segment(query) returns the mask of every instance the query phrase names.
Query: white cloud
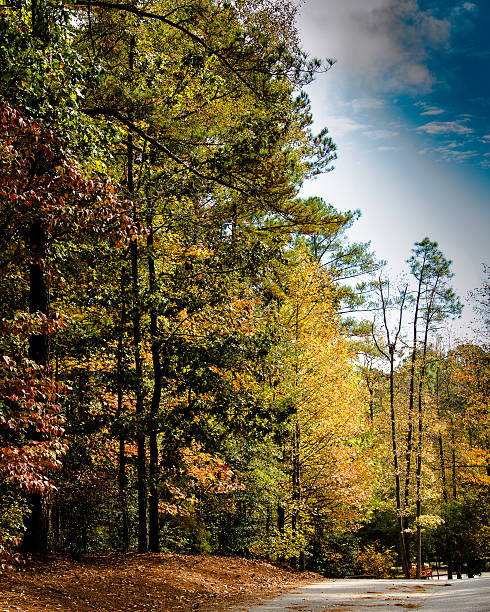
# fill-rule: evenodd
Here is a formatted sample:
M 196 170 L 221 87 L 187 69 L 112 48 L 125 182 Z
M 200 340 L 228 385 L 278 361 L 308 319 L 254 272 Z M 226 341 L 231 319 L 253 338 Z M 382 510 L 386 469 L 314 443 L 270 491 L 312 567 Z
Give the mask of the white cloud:
M 329 132 L 335 137 L 361 130 L 363 130 L 370 127 L 370 126 L 366 124 L 362 124 L 349 117 L 343 116 L 329 116 L 328 120 Z
M 371 130 L 364 132 L 364 135 L 376 139 L 387 139 L 392 138 L 400 134 L 399 133 L 399 132 L 387 130 L 379 129 L 377 130 Z
M 450 148 L 443 146 L 434 149 L 435 152 L 440 154 L 445 161 L 456 162 L 460 163 L 476 157 L 479 154 L 475 151 L 471 150 L 457 150 L 453 148 Z
M 462 135 L 470 134 L 474 131 L 461 121 L 440 122 L 434 121 L 418 127 L 416 131 L 424 132 L 427 134 L 434 135 L 449 134 L 454 133 Z
M 307 0 L 302 8 L 299 23 L 303 43 L 314 55 L 334 57 L 338 60 L 337 72 L 356 74 L 360 84 L 371 91 L 389 90 L 400 91 L 428 91 L 435 82 L 435 78 L 427 67 L 427 57 L 431 49 L 448 48 L 452 25 L 449 18 L 438 19 L 431 12 L 420 9 L 419 0 Z
M 358 98 L 360 99 L 355 99 L 350 102 L 352 108 L 356 113 L 367 110 L 376 110 L 382 108 L 384 105 L 384 101 L 378 98 Z
M 382 152 L 386 152 L 395 151 L 399 149 L 397 147 L 389 146 L 379 146 L 377 149 L 378 151 Z
M 459 6 L 455 7 L 452 12 L 456 16 L 460 15 L 464 13 L 475 13 L 478 11 L 478 7 L 475 3 L 471 2 L 464 2 Z
M 421 112 L 421 115 L 426 115 L 433 116 L 443 114 L 446 112 L 444 110 L 437 107 L 428 107 L 425 111 Z

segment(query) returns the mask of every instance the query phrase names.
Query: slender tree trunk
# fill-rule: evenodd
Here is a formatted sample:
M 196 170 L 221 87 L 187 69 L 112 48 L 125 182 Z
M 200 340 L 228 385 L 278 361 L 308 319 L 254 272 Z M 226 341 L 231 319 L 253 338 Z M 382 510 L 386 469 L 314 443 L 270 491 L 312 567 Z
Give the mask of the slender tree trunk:
M 371 423 L 375 422 L 374 421 L 374 389 L 368 382 L 369 400 L 369 414 Z
M 408 512 L 410 491 L 411 463 L 413 444 L 413 417 L 415 397 L 415 370 L 417 355 L 417 341 L 419 310 L 422 287 L 422 281 L 424 277 L 425 263 L 425 259 L 420 274 L 417 293 L 416 302 L 413 325 L 413 343 L 411 356 L 410 371 L 409 405 L 408 414 L 408 427 L 406 440 L 405 473 L 404 498 L 404 509 L 405 513 L 404 520 L 404 529 L 408 529 Z M 407 557 L 410 563 L 410 554 L 407 538 L 406 543 L 406 549 Z
M 417 452 L 416 475 L 416 544 L 417 550 L 416 573 L 416 578 L 421 578 L 422 564 L 422 532 L 420 522 L 420 518 L 422 513 L 421 490 L 422 453 L 423 447 L 423 403 L 422 399 L 423 385 L 425 374 L 425 367 L 427 347 L 428 331 L 428 327 L 426 327 L 423 354 L 423 360 L 419 376 L 418 395 L 418 433 Z
M 443 503 L 447 506 L 448 500 L 448 494 L 446 472 L 444 449 L 442 432 L 439 430 L 438 439 L 438 443 L 439 457 L 441 469 L 441 479 Z M 445 527 L 446 549 L 447 555 L 448 575 L 448 579 L 453 579 L 452 564 L 452 547 L 450 539 L 450 534 L 447 524 Z M 439 367 L 436 372 L 436 408 L 439 421 L 441 420 L 439 380 L 440 372 L 439 374 Z
M 39 313 L 49 315 L 50 299 L 50 291 L 47 271 L 46 270 L 48 257 L 47 240 L 47 234 L 41 223 L 37 221 L 31 225 L 29 238 L 31 254 L 29 281 L 29 310 L 31 314 Z M 45 509 L 44 496 L 40 491 L 29 494 L 29 500 L 31 508 L 31 515 L 28 519 L 21 549 L 25 552 L 39 553 L 47 551 L 47 521 Z M 41 332 L 30 335 L 28 356 L 47 373 L 49 362 L 49 335 L 45 332 Z M 33 432 L 33 439 L 41 440 L 39 432 Z
M 142 336 L 141 331 L 141 317 L 139 299 L 140 294 L 139 279 L 139 256 L 137 240 L 133 235 L 130 246 L 131 272 L 133 296 L 133 310 L 132 315 L 135 370 L 135 383 L 137 430 L 136 436 L 137 448 L 137 479 L 138 501 L 138 551 L 142 553 L 148 551 L 147 495 L 147 476 L 146 441 L 144 415 L 143 380 L 141 349 Z M 134 177 L 134 157 L 133 134 L 129 131 L 127 150 L 127 186 L 129 195 L 133 202 L 133 219 L 137 219 L 137 205 L 135 200 Z M 130 40 L 129 65 L 130 70 L 134 70 L 134 60 L 136 41 L 133 35 Z
M 455 439 L 454 422 L 451 417 L 451 452 L 452 474 L 452 496 L 455 501 L 457 498 L 457 477 L 456 466 Z
M 151 404 L 151 424 L 149 436 L 149 449 L 150 453 L 149 464 L 149 546 L 152 552 L 159 552 L 159 507 L 158 484 L 158 456 L 157 433 L 157 421 L 162 391 L 162 372 L 158 339 L 158 317 L 156 307 L 152 304 L 150 312 L 150 326 L 151 346 L 154 378 L 153 383 L 153 392 Z M 149 233 L 147 241 L 148 251 L 149 285 L 150 297 L 155 297 L 156 286 L 155 263 L 153 253 L 153 216 L 150 210 L 148 221 Z
M 139 285 L 138 250 L 136 239 L 130 244 L 132 279 L 134 301 L 133 308 L 133 334 L 135 369 L 136 413 L 137 421 L 137 478 L 138 500 L 138 552 L 146 552 L 148 548 L 147 517 L 147 478 L 146 455 L 146 441 L 144 417 L 143 382 L 141 348 L 141 318 L 139 310 Z
M 301 476 L 300 453 L 300 439 L 301 433 L 298 421 L 296 419 L 293 436 L 292 479 L 292 499 L 293 503 L 292 516 L 292 530 L 293 536 L 296 536 L 300 528 L 300 510 L 299 510 L 301 502 Z M 298 557 L 298 566 L 301 571 L 304 571 L 305 567 L 305 555 L 303 550 L 300 550 Z M 296 557 L 293 562 L 293 566 L 296 566 Z
M 410 578 L 410 568 L 406 552 L 406 539 L 404 531 L 403 518 L 403 513 L 401 505 L 401 490 L 396 433 L 396 414 L 394 404 L 394 355 L 395 347 L 391 344 L 389 348 L 390 354 L 390 409 L 391 427 L 392 449 L 393 464 L 395 476 L 395 488 L 397 519 L 397 526 L 399 539 L 400 553 L 403 571 L 406 577 Z
M 441 483 L 444 503 L 447 503 L 448 499 L 447 486 L 446 474 L 445 465 L 445 461 L 443 443 L 442 434 L 443 433 L 439 432 L 438 439 L 439 452 L 439 456 L 441 468 Z
M 298 512 L 297 508 L 299 499 L 298 492 L 297 472 L 296 451 L 296 436 L 297 428 L 295 424 L 293 435 L 292 464 L 292 505 L 291 524 L 292 536 L 295 537 L 297 533 L 297 526 Z M 294 555 L 289 561 L 292 567 L 296 567 L 297 558 Z
M 120 504 L 122 516 L 122 547 L 125 552 L 129 549 L 129 522 L 127 496 L 126 458 L 125 451 L 125 435 L 122 430 L 119 434 L 118 465 L 118 483 Z M 117 411 L 120 421 L 122 420 L 123 406 L 123 339 L 126 322 L 126 304 L 124 295 L 126 287 L 126 269 L 123 267 L 121 275 L 121 291 L 122 299 L 120 328 L 119 332 L 117 356 Z
M 456 470 L 455 438 L 454 427 L 454 422 L 451 416 L 451 462 L 452 470 L 451 468 L 452 476 L 452 497 L 455 501 L 457 498 Z M 452 579 L 454 570 L 453 563 L 453 551 L 451 542 L 448 536 L 448 579 Z
M 278 529 L 280 533 L 284 533 L 285 525 L 285 510 L 284 506 L 280 503 L 278 503 L 277 508 L 277 523 Z
M 285 526 L 285 508 L 283 504 L 279 501 L 277 505 L 277 525 L 279 533 L 282 535 L 284 534 Z M 285 563 L 285 559 L 284 555 L 280 555 L 278 558 L 279 562 Z M 282 461 L 284 465 L 286 458 L 284 448 L 283 451 L 283 456 Z
M 421 511 L 422 513 L 421 502 L 422 456 L 423 444 L 423 406 L 422 395 L 426 369 L 428 342 L 431 320 L 438 287 L 441 273 L 437 272 L 430 293 L 430 298 L 426 304 L 422 362 L 420 368 L 419 374 L 418 395 L 418 441 L 417 456 L 416 479 L 416 511 L 417 533 L 417 562 L 416 577 L 420 579 L 422 570 L 422 531 L 420 523 Z
M 300 428 L 298 410 L 296 410 L 296 417 L 294 426 L 293 437 L 292 466 L 292 499 L 293 503 L 292 520 L 292 532 L 294 538 L 299 531 L 300 513 L 299 509 L 301 501 L 301 430 Z M 296 352 L 299 338 L 299 305 L 297 302 L 296 307 L 295 334 L 296 338 Z M 300 570 L 304 571 L 305 559 L 305 555 L 302 549 L 298 556 L 298 565 Z M 295 384 L 297 385 L 299 373 L 298 353 L 296 353 L 295 370 Z M 293 563 L 294 568 L 296 565 L 296 557 Z
M 425 328 L 424 333 L 422 361 L 419 374 L 418 395 L 418 439 L 417 454 L 416 477 L 416 500 L 417 546 L 417 558 L 416 577 L 421 579 L 422 563 L 422 531 L 420 523 L 420 519 L 422 511 L 421 494 L 422 462 L 423 440 L 423 400 L 422 395 L 426 369 L 427 353 L 431 316 L 439 280 L 439 275 L 437 275 L 431 292 L 425 315 Z
M 422 532 L 420 523 L 421 511 L 421 476 L 422 458 L 423 436 L 423 423 L 422 419 L 423 415 L 422 406 L 422 396 L 423 374 L 424 366 L 421 370 L 418 395 L 418 438 L 417 455 L 416 478 L 416 534 L 417 550 L 416 573 L 416 578 L 421 578 L 422 562 Z
M 147 478 L 146 455 L 146 441 L 144 415 L 143 382 L 141 347 L 141 316 L 139 310 L 139 281 L 138 250 L 137 241 L 133 240 L 130 247 L 133 296 L 133 334 L 135 369 L 136 414 L 137 420 L 137 478 L 138 500 L 138 552 L 146 552 L 148 548 L 147 517 Z
M 380 348 L 377 342 L 373 331 L 373 338 L 377 348 L 389 360 L 390 366 L 390 373 L 389 377 L 390 385 L 390 416 L 391 426 L 392 456 L 395 479 L 395 495 L 397 519 L 397 528 L 399 540 L 401 562 L 403 571 L 406 577 L 410 578 L 410 566 L 407 537 L 405 531 L 405 524 L 404 519 L 406 506 L 402 506 L 401 489 L 400 470 L 396 432 L 396 414 L 394 402 L 395 397 L 394 382 L 394 362 L 397 342 L 402 326 L 403 312 L 407 290 L 407 286 L 401 295 L 401 301 L 399 307 L 399 317 L 398 326 L 393 343 L 391 340 L 390 330 L 387 318 L 387 302 L 384 296 L 382 280 L 380 276 L 379 283 L 379 290 L 382 304 L 383 318 L 388 349 L 388 354 Z
M 448 501 L 448 496 L 446 476 L 445 463 L 443 441 L 442 433 L 439 429 L 438 439 L 438 443 L 439 455 L 441 470 L 441 479 L 443 500 L 446 505 Z M 439 423 L 441 420 L 440 397 L 440 384 L 439 379 L 440 375 L 439 366 L 436 371 L 436 407 Z
M 50 301 L 50 291 L 48 282 L 48 276 L 46 272 L 48 254 L 47 251 L 47 238 L 46 233 L 39 222 L 35 222 L 32 226 L 30 232 L 30 241 L 32 261 L 30 265 L 29 298 L 29 309 L 31 314 L 40 313 L 47 316 L 49 313 Z M 47 368 L 49 364 L 49 335 L 44 332 L 32 334 L 29 339 L 29 357 L 39 365 Z

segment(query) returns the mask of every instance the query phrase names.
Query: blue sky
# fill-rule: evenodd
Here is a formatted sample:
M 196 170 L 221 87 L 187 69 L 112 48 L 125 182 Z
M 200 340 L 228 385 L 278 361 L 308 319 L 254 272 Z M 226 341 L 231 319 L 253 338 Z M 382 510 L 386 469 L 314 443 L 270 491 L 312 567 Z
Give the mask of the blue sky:
M 338 60 L 329 72 L 320 76 L 309 89 L 317 128 L 326 126 L 339 149 L 334 171 L 308 183 L 304 195 L 319 195 L 340 209 L 360 208 L 363 216 L 351 233 L 352 240 L 370 241 L 379 258 L 387 259 L 394 273 L 401 271 L 415 241 L 427 235 L 438 242 L 445 255 L 453 261 L 454 285 L 461 297 L 482 283 L 482 263 L 490 263 L 490 0 L 429 0 L 305 0 L 300 10 L 299 27 L 304 48 L 313 56 Z M 472 313 L 467 307 L 464 322 L 471 320 Z

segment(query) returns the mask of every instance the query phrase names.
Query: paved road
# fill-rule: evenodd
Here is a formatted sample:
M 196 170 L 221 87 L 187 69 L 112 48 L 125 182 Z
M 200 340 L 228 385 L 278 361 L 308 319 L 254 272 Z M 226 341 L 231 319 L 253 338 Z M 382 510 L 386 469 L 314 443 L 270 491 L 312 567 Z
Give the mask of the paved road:
M 366 612 L 376 612 L 393 606 L 400 610 L 417 609 L 423 612 L 490 612 L 490 573 L 476 578 L 450 581 L 433 579 L 420 581 L 392 580 L 330 580 L 305 587 L 259 605 L 237 608 L 236 612 Z

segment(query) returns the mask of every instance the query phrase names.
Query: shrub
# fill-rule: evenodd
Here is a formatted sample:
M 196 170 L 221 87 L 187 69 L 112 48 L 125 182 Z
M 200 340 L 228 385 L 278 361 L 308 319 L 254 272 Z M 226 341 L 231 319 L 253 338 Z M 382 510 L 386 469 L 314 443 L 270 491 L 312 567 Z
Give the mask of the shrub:
M 0 508 L 2 508 L 0 515 L 0 568 L 2 569 L 20 561 L 20 558 L 16 551 L 21 539 L 24 530 L 23 515 L 27 510 L 27 505 L 24 499 L 22 499 L 18 493 L 8 492 L 0 493 Z
M 390 577 L 392 572 L 391 569 L 395 560 L 395 554 L 393 549 L 380 547 L 379 543 L 368 544 L 362 549 L 357 558 L 356 568 L 359 572 L 378 578 L 383 578 Z

